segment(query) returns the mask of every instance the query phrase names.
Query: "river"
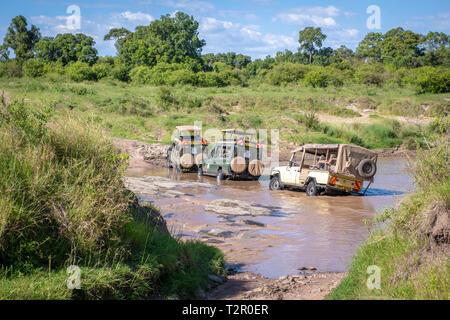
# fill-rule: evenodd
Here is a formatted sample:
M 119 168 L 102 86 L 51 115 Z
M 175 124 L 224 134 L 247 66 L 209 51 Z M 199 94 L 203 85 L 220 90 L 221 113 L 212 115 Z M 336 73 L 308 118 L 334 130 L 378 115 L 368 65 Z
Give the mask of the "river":
M 379 158 L 378 163 L 378 171 L 373 184 L 364 196 L 329 196 L 307 197 L 305 193 L 290 190 L 272 191 L 268 190 L 268 177 L 262 178 L 258 181 L 223 181 L 219 186 L 214 178 L 206 177 L 199 177 L 195 174 L 177 174 L 165 168 L 148 170 L 140 169 L 127 171 L 127 176 L 142 184 L 131 189 L 146 200 L 151 200 L 165 218 L 171 234 L 184 240 L 200 240 L 220 248 L 225 254 L 228 263 L 234 264 L 242 270 L 257 273 L 270 278 L 299 273 L 302 267 L 312 267 L 319 272 L 345 272 L 355 250 L 368 235 L 367 227 L 363 220 L 370 220 L 385 209 L 398 203 L 398 199 L 414 189 L 412 178 L 407 174 L 407 162 L 400 158 Z M 232 207 L 221 213 L 208 210 L 208 205 L 219 199 L 236 200 L 249 204 L 257 211 L 259 207 L 266 214 L 251 216 L 235 215 Z M 159 185 L 156 189 L 149 190 L 150 185 Z

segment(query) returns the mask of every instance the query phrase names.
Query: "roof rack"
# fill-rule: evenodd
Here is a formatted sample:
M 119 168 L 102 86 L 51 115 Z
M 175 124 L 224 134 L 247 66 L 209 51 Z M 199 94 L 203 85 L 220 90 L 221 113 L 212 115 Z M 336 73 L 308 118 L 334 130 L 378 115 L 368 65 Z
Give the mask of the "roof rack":
M 247 132 L 242 130 L 236 129 L 223 129 L 225 130 L 220 130 L 225 134 L 232 134 L 241 135 L 256 136 L 256 132 Z
M 182 131 L 201 131 L 201 129 L 199 127 L 195 126 L 176 126 L 176 129 Z

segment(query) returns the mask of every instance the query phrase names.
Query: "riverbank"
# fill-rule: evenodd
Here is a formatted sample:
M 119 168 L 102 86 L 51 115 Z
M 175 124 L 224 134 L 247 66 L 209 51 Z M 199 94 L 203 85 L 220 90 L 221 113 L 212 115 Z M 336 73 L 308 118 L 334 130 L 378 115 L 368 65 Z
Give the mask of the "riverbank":
M 206 288 L 212 281 L 209 276 L 223 273 L 223 255 L 219 250 L 198 241 L 180 241 L 169 234 L 165 221 L 158 210 L 149 202 L 136 196 L 124 187 L 123 173 L 126 168 L 126 157 L 103 136 L 103 132 L 92 124 L 68 118 L 63 121 L 50 121 L 50 114 L 33 110 L 18 102 L 4 103 L 0 105 L 0 212 L 0 300 L 61 299 L 171 299 L 192 297 L 197 291 Z
M 348 274 L 328 298 L 333 299 L 422 299 L 445 300 L 449 299 L 450 283 L 450 263 L 448 259 L 450 255 L 450 188 L 448 128 L 447 134 L 434 141 L 432 149 L 419 151 L 413 173 L 418 192 L 413 193 L 401 202 L 398 207 L 388 209 L 372 222 L 370 235 L 358 250 L 351 263 Z M 366 285 L 369 276 L 368 272 L 372 274 L 371 285 Z
M 243 272 L 228 276 L 226 282 L 206 293 L 205 298 L 209 300 L 323 300 L 340 282 L 345 277 L 346 273 L 321 273 L 302 275 L 297 275 L 283 276 L 276 279 L 267 278 L 255 273 Z

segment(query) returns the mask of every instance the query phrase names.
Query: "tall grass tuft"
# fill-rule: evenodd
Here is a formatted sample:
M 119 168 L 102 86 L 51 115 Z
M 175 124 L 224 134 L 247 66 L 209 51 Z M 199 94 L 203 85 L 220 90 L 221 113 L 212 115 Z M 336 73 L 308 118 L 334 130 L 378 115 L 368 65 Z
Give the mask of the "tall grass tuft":
M 45 111 L 39 112 L 26 107 L 20 102 L 14 102 L 8 105 L 3 101 L 0 107 L 0 269 L 0 298 L 147 298 L 157 295 L 187 295 L 207 284 L 207 274 L 221 272 L 222 255 L 218 250 L 197 242 L 184 243 L 163 232 L 147 218 L 156 208 L 137 208 L 132 194 L 124 188 L 122 178 L 128 160 L 103 135 L 102 131 L 91 124 L 70 118 L 51 122 L 51 112 Z M 65 287 L 64 269 L 70 265 L 78 265 L 83 269 L 82 291 L 72 292 Z M 29 292 L 39 286 L 45 287 L 47 291 Z M 48 276 L 38 276 L 44 270 L 48 270 Z M 22 287 L 24 291 L 13 290 L 14 285 Z
M 377 223 L 388 223 L 387 228 L 382 229 L 375 227 L 371 232 L 369 238 L 358 250 L 351 263 L 347 276 L 328 298 L 337 299 L 449 299 L 448 293 L 450 289 L 450 264 L 448 259 L 449 241 L 448 228 L 448 215 L 450 199 L 449 154 L 449 140 L 443 137 L 436 141 L 433 147 L 419 150 L 415 167 L 412 171 L 417 185 L 417 192 L 402 201 L 399 207 L 387 210 L 374 221 L 376 227 Z M 367 268 L 373 265 L 379 266 L 381 273 L 381 285 L 380 289 L 371 290 L 365 285 L 368 278 Z

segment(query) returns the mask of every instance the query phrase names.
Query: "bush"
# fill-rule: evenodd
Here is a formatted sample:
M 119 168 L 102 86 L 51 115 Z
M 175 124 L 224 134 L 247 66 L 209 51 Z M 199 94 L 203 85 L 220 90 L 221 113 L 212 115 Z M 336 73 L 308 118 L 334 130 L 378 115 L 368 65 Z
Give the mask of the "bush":
M 22 68 L 21 66 L 16 59 L 10 59 L 0 63 L 0 76 L 5 77 L 13 78 L 14 77 L 22 77 Z
M 79 61 L 74 63 L 69 64 L 66 68 L 66 73 L 70 78 L 71 80 L 79 82 L 81 81 L 90 80 L 94 81 L 97 80 L 97 76 L 93 69 L 89 65 L 88 63 L 80 62 Z
M 60 62 L 45 62 L 44 66 L 44 70 L 45 74 L 49 74 L 64 75 L 65 73 L 65 69 L 62 63 Z
M 28 59 L 23 65 L 23 71 L 26 76 L 32 77 L 34 78 L 43 76 L 45 73 L 45 62 L 40 59 Z
M 266 82 L 273 85 L 279 85 L 293 83 L 297 83 L 304 78 L 306 74 L 310 71 L 310 67 L 308 66 L 296 63 L 283 63 L 276 66 L 266 74 L 265 79 Z
M 198 80 L 198 85 L 205 87 L 222 87 L 226 85 L 223 80 L 219 73 L 213 72 L 200 72 L 197 74 Z
M 106 63 L 97 63 L 93 65 L 92 68 L 93 73 L 95 73 L 97 81 L 103 78 L 105 78 L 111 75 L 112 70 L 112 66 L 110 64 Z
M 309 85 L 315 88 L 316 87 L 327 87 L 328 85 L 328 77 L 326 73 L 321 70 L 316 70 L 318 71 L 312 71 L 306 74 L 304 80 L 305 84 Z
M 166 83 L 172 85 L 178 84 L 183 85 L 189 84 L 192 85 L 196 85 L 197 83 L 197 75 L 192 71 L 185 69 L 179 69 L 181 70 L 176 70 L 171 72 L 167 72 L 165 73 L 166 77 Z
M 130 70 L 129 76 L 132 82 L 139 84 L 150 84 L 152 81 L 152 70 L 150 67 L 144 66 L 138 66 Z
M 124 65 L 122 64 L 118 64 L 114 66 L 111 73 L 114 80 L 115 79 L 123 82 L 127 82 L 130 81 L 129 73 L 130 69 Z
M 420 69 L 417 79 L 417 93 L 424 93 L 428 92 L 433 93 L 445 93 L 450 92 L 450 69 L 446 69 L 429 67 L 425 67 Z
M 163 110 L 167 110 L 174 106 L 178 105 L 177 99 L 176 98 L 169 87 L 158 87 L 157 91 L 156 92 L 156 99 L 158 104 Z
M 371 85 L 381 86 L 384 82 L 384 73 L 383 75 L 384 70 L 383 66 L 379 64 L 363 64 L 363 65 L 359 67 L 355 73 L 355 78 L 357 82 L 362 84 Z

